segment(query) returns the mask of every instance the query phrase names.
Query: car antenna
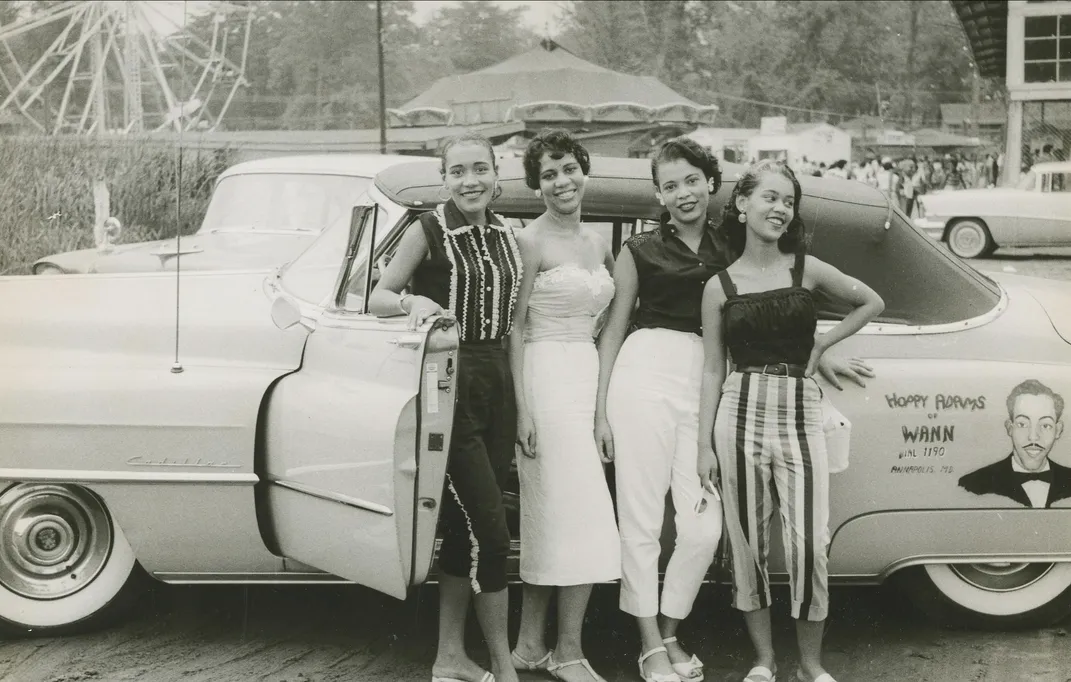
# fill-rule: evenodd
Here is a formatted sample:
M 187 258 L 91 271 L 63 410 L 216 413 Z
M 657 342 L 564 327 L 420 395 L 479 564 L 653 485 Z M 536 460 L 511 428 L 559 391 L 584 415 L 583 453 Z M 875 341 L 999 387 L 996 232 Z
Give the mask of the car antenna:
M 175 336 L 174 359 L 170 372 L 174 374 L 182 373 L 184 369 L 179 359 L 180 339 L 180 287 L 182 219 L 182 189 L 183 143 L 183 124 L 181 114 L 182 108 L 180 104 L 179 113 L 175 120 L 178 126 L 177 163 L 176 174 L 176 232 L 175 255 Z M 188 11 L 188 2 L 183 0 L 183 30 L 187 29 Z M 183 52 L 182 61 L 182 70 L 185 74 L 186 66 L 186 56 Z

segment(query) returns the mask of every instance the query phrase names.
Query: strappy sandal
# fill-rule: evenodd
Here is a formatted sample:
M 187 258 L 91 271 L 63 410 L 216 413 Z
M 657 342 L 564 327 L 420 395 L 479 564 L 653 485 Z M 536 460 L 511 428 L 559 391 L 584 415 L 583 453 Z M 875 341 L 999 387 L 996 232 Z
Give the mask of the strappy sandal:
M 684 682 L 702 682 L 705 678 L 702 661 L 693 653 L 689 662 L 679 663 L 671 663 L 674 670 Z M 662 639 L 663 644 L 673 643 L 678 641 L 676 636 Z
M 764 666 L 755 666 L 746 675 L 743 682 L 776 682 L 776 672 Z
M 646 674 L 643 667 L 646 660 L 652 656 L 659 653 L 666 653 L 666 649 L 663 645 L 654 648 L 640 656 L 638 660 L 639 672 L 640 677 L 646 682 L 683 682 L 680 677 L 676 672 L 667 674 L 651 672 Z
M 582 666 L 591 676 L 596 682 L 606 682 L 606 680 L 595 672 L 586 658 L 559 663 L 551 662 L 547 665 L 546 670 L 550 675 L 557 679 L 564 679 L 559 673 L 560 670 L 567 667 L 578 665 Z
M 515 670 L 538 671 L 546 671 L 548 668 L 548 663 L 553 655 L 553 650 L 549 651 L 543 657 L 536 661 L 529 661 L 518 654 L 514 649 L 511 653 L 511 659 Z
M 432 675 L 432 682 L 466 682 L 457 678 L 445 677 L 439 677 Z M 495 682 L 494 675 L 490 672 L 487 672 L 480 678 L 479 682 Z

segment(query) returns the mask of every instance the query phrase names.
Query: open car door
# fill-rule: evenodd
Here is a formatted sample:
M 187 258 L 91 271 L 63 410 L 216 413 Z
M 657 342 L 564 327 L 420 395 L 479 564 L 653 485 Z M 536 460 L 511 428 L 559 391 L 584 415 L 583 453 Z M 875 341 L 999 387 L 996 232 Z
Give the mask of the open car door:
M 377 237 L 383 213 L 371 207 L 355 208 L 345 264 L 341 268 L 334 303 L 325 310 L 309 333 L 300 370 L 282 379 L 271 394 L 265 421 L 261 510 L 268 515 L 264 538 L 282 555 L 402 599 L 410 586 L 425 581 L 431 565 L 450 442 L 456 392 L 458 335 L 453 320 L 440 318 L 417 331 L 407 331 L 405 317 L 386 319 L 368 315 L 364 292 L 370 290 Z

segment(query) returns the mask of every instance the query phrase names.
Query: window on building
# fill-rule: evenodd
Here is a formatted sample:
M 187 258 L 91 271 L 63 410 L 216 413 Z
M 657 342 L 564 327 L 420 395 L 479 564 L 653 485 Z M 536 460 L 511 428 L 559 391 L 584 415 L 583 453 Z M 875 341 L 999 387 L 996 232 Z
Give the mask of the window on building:
M 1031 83 L 1064 82 L 1071 81 L 1071 15 L 1051 16 L 1033 16 L 1025 18 L 1024 73 L 1024 82 Z

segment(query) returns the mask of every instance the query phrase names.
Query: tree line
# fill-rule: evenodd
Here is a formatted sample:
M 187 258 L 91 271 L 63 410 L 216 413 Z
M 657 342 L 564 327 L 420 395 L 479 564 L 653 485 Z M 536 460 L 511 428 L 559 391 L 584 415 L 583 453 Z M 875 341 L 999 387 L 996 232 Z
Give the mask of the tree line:
M 423 23 L 416 22 L 414 2 L 403 0 L 382 1 L 387 106 L 396 108 L 417 95 L 441 77 L 482 69 L 536 45 L 547 36 L 578 56 L 615 71 L 656 77 L 695 102 L 721 106 L 720 125 L 757 127 L 760 116 L 787 115 L 791 121 L 827 120 L 834 124 L 858 115 L 879 115 L 904 129 L 937 124 L 941 103 L 972 101 L 973 71 L 966 41 L 949 3 L 944 0 L 887 0 L 853 1 L 773 0 L 710 2 L 691 0 L 579 0 L 557 3 L 560 19 L 556 36 L 524 24 L 523 9 L 472 0 L 441 6 Z M 379 125 L 375 1 L 254 0 L 238 3 L 254 8 L 246 72 L 248 84 L 234 101 L 223 124 L 230 129 L 269 128 L 309 129 L 368 128 Z M 188 16 L 187 32 L 204 37 L 211 35 L 213 14 Z M 0 23 L 9 23 L 19 7 L 52 3 L 0 2 Z M 1002 83 L 981 82 L 980 99 L 1000 99 Z M 42 49 L 49 35 L 18 40 L 14 50 Z M 236 21 L 228 30 L 241 31 Z

